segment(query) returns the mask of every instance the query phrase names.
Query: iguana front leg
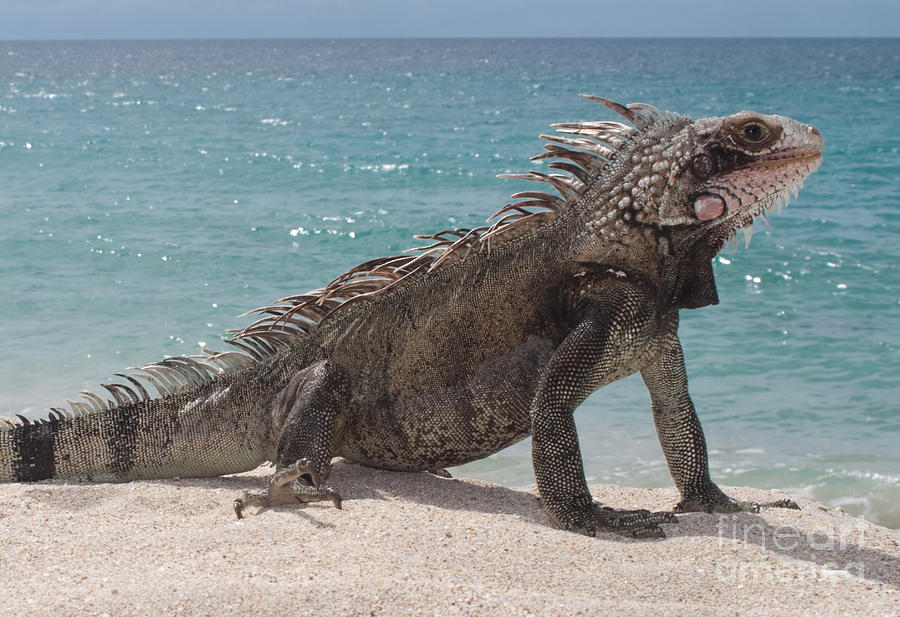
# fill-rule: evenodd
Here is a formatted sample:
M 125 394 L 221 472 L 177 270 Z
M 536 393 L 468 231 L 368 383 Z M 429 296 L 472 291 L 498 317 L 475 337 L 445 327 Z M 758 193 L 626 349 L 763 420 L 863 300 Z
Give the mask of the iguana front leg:
M 774 502 L 760 503 L 735 500 L 724 493 L 710 480 L 706 445 L 703 432 L 688 391 L 686 373 L 682 350 L 677 334 L 678 321 L 677 314 L 672 314 L 661 335 L 662 350 L 655 361 L 641 371 L 642 377 L 650 393 L 655 427 L 671 474 L 681 494 L 681 501 L 675 506 L 675 512 L 703 511 L 708 512 L 736 512 L 741 511 L 758 512 L 761 507 L 782 507 L 799 509 L 795 502 L 787 499 Z
M 576 407 L 593 391 L 625 373 L 623 369 L 646 344 L 652 336 L 655 320 L 647 297 L 629 286 L 588 307 L 582 320 L 556 350 L 544 372 L 532 406 L 532 456 L 538 488 L 546 511 L 559 527 L 589 535 L 604 531 L 634 537 L 665 537 L 658 523 L 675 522 L 674 514 L 662 512 L 653 513 L 645 510 L 618 511 L 595 504 L 586 483 L 573 414 Z

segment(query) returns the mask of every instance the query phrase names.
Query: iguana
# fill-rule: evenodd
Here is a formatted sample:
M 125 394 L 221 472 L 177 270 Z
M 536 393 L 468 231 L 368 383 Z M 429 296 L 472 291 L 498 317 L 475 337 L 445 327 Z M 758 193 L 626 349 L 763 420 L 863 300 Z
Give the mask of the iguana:
M 105 384 L 106 398 L 90 391 L 39 421 L 19 417 L 0 422 L 0 481 L 20 482 L 56 478 L 99 482 L 157 478 L 215 476 L 250 470 L 269 460 L 277 466 L 265 491 L 247 491 L 233 502 L 239 519 L 246 507 L 289 502 L 342 501 L 326 481 L 334 456 L 389 470 L 437 470 L 482 458 L 530 436 L 537 487 L 548 517 L 559 527 L 591 535 L 606 531 L 637 537 L 663 537 L 659 524 L 674 521 L 674 511 L 757 511 L 760 505 L 796 507 L 790 500 L 765 504 L 735 501 L 710 481 L 704 436 L 689 394 L 678 330 L 679 310 L 718 303 L 711 259 L 742 229 L 748 243 L 754 220 L 785 201 L 820 164 L 824 141 L 816 129 L 785 117 L 745 111 L 727 117 L 696 120 L 639 103 L 623 105 L 589 95 L 630 122 L 595 121 L 557 124 L 536 160 L 549 159 L 548 170 L 504 176 L 549 184 L 559 195 L 533 191 L 517 192 L 492 225 L 415 237 L 429 244 L 406 254 L 370 260 L 341 275 L 324 287 L 257 309 L 258 321 L 232 334 L 233 351 L 167 359 L 118 375 L 120 382 Z M 618 511 L 596 504 L 586 485 L 573 412 L 597 388 L 639 371 L 649 391 L 656 431 L 681 499 L 672 512 Z

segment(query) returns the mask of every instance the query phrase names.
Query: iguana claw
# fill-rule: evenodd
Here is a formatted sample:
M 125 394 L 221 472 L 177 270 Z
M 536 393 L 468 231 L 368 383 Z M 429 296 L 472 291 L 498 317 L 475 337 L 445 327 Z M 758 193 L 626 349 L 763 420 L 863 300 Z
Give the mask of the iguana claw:
M 233 501 L 233 508 L 238 519 L 242 519 L 244 507 L 251 506 L 268 507 L 275 504 L 299 501 L 304 503 L 317 501 L 330 500 L 336 509 L 342 509 L 342 500 L 338 493 L 329 487 L 321 485 L 321 478 L 309 459 L 301 459 L 285 468 L 277 471 L 270 480 L 267 488 L 261 491 L 247 491 L 239 498 Z M 303 480 L 300 476 L 307 476 L 309 480 Z
M 740 512 L 759 513 L 762 508 L 783 508 L 800 510 L 800 508 L 793 500 L 787 499 L 765 502 L 742 501 L 731 498 L 713 484 L 694 496 L 683 498 L 673 509 L 673 513 L 701 512 L 712 513 L 727 513 Z
M 588 510 L 574 514 L 569 521 L 561 524 L 562 528 L 595 537 L 598 533 L 606 532 L 633 538 L 665 538 L 666 534 L 658 525 L 666 523 L 678 523 L 675 513 L 669 512 L 653 512 L 644 509 L 634 510 L 618 510 L 608 507 L 592 504 Z
M 758 503 L 759 507 L 763 508 L 767 508 L 771 507 L 780 508 L 793 509 L 800 510 L 801 508 L 797 503 L 790 499 L 783 499 L 770 502 Z

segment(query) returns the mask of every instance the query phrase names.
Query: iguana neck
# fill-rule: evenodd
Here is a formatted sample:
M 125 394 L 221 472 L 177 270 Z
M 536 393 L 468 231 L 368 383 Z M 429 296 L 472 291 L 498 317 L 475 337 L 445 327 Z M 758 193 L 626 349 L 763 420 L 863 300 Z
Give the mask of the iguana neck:
M 644 224 L 635 220 L 631 211 L 621 209 L 613 193 L 612 198 L 599 198 L 595 195 L 593 205 L 589 208 L 583 203 L 567 212 L 566 220 L 558 221 L 560 228 L 559 234 L 567 238 L 571 262 L 590 264 L 629 274 L 658 290 L 660 308 L 664 311 L 686 308 L 696 308 L 719 303 L 711 263 L 716 251 L 675 228 L 663 231 L 651 224 Z

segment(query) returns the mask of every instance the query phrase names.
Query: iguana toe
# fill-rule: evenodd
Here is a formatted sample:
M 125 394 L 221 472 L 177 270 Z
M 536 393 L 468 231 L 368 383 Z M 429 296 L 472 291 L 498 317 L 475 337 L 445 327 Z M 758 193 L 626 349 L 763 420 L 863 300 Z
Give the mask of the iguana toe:
M 697 512 L 716 513 L 731 513 L 740 512 L 759 513 L 762 508 L 772 508 L 770 507 L 793 509 L 801 509 L 792 499 L 785 499 L 767 502 L 742 501 L 729 497 L 716 486 L 712 484 L 691 496 L 683 498 L 674 508 L 675 513 Z
M 673 512 L 653 512 L 646 510 L 618 510 L 593 504 L 586 511 L 575 513 L 565 522 L 560 525 L 569 530 L 595 537 L 599 533 L 606 532 L 633 538 L 665 538 L 666 534 L 659 525 L 666 523 L 676 523 L 677 519 Z
M 782 508 L 800 510 L 800 506 L 794 501 L 790 499 L 783 499 L 769 502 L 765 502 L 758 504 L 762 508 L 768 508 L 772 507 L 777 508 Z
M 330 501 L 338 509 L 342 509 L 342 500 L 338 493 L 328 486 L 323 486 L 319 475 L 309 459 L 300 459 L 291 465 L 275 473 L 270 480 L 268 487 L 260 491 L 247 491 L 232 503 L 238 519 L 243 518 L 243 510 L 249 506 L 269 507 L 274 505 L 301 502 L 306 503 L 318 501 Z

